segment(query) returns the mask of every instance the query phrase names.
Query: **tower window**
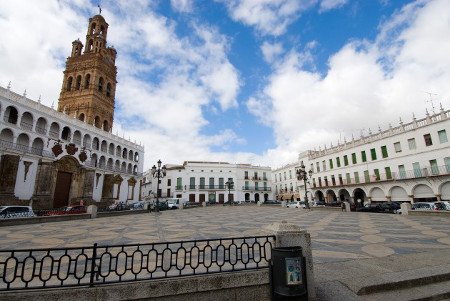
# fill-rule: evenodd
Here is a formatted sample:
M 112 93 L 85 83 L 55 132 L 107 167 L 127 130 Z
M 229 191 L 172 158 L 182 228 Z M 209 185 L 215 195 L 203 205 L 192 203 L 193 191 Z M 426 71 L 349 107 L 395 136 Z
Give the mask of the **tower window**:
M 81 75 L 78 75 L 77 77 L 76 84 L 76 88 L 77 90 L 81 90 L 81 79 L 82 81 Z
M 85 89 L 89 89 L 90 83 L 90 74 L 87 74 L 85 77 L 85 83 L 84 87 Z
M 72 83 L 73 79 L 72 77 L 69 77 L 67 81 L 67 91 L 70 91 L 72 87 Z
M 102 92 L 103 90 L 104 80 L 101 76 L 98 83 L 98 91 Z
M 111 96 L 111 84 L 109 83 L 107 83 L 106 90 L 106 96 L 109 97 Z
M 91 27 L 90 34 L 93 34 L 95 30 L 96 24 L 97 23 L 92 23 Z

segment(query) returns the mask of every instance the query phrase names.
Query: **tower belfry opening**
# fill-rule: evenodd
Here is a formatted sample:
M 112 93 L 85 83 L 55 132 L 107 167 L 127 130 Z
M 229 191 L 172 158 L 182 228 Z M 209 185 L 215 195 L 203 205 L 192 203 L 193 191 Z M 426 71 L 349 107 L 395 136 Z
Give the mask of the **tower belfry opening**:
M 86 36 L 85 45 L 78 39 L 72 42 L 72 49 L 70 57 L 67 58 L 62 87 L 58 104 L 58 110 L 85 122 L 107 131 L 111 131 L 113 123 L 117 72 L 115 61 L 117 53 L 113 47 L 107 47 L 107 42 L 108 24 L 100 14 L 90 17 Z

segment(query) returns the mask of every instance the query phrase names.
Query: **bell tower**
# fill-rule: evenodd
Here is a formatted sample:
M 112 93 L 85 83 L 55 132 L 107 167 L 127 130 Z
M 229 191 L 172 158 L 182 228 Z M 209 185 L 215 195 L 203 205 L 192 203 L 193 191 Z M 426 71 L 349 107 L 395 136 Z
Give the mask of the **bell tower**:
M 102 15 L 96 15 L 89 20 L 84 52 L 82 52 L 83 46 L 82 42 L 78 39 L 72 42 L 72 49 L 70 57 L 67 58 L 63 82 L 58 104 L 58 111 L 63 112 L 80 120 L 110 132 L 113 124 L 117 70 L 115 63 L 117 52 L 113 47 L 106 47 L 107 43 L 107 37 L 108 25 Z

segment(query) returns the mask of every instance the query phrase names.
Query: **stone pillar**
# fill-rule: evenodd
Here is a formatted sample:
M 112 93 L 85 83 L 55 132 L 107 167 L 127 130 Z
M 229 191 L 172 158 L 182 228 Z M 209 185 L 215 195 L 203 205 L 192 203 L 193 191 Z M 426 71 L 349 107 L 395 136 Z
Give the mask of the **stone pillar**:
M 257 206 L 261 207 L 260 206 L 262 205 L 262 201 L 258 201 L 257 204 Z
M 408 195 L 409 201 L 412 205 L 414 202 L 414 195 Z
M 281 201 L 281 206 L 282 208 L 286 208 L 287 206 L 287 202 L 285 201 Z
M 439 194 L 434 195 L 436 196 L 438 202 L 439 202 L 443 201 L 441 199 L 441 195 Z
M 89 205 L 87 208 L 87 213 L 91 215 L 91 219 L 93 219 L 97 217 L 97 206 L 95 205 Z
M 411 204 L 407 202 L 402 202 L 400 206 L 401 206 L 401 214 L 404 215 L 409 215 L 409 211 L 411 210 Z
M 53 196 L 54 186 L 56 182 L 56 172 L 55 165 L 51 162 L 44 162 L 40 161 L 38 166 L 35 184 L 33 199 L 34 208 L 46 209 L 54 207 L 52 202 Z
M 270 225 L 266 226 L 262 228 L 262 235 L 275 235 L 275 247 L 302 247 L 302 253 L 306 260 L 306 271 L 308 295 L 308 300 L 315 300 L 316 298 L 314 275 L 311 243 L 310 234 L 303 230 L 298 226 L 294 224 L 287 223 L 286 221 L 276 222 Z
M 83 189 L 82 194 L 82 198 L 87 199 L 92 199 L 93 192 L 94 186 L 94 180 L 95 170 L 85 170 L 84 174 Z
M 345 201 L 344 204 L 346 213 L 347 212 L 351 212 L 351 207 L 349 202 Z

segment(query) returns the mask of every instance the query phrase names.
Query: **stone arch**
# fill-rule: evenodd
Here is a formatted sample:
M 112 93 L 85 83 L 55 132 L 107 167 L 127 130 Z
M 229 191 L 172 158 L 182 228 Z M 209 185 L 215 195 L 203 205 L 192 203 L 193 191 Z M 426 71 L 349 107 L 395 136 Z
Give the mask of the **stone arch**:
M 133 151 L 131 150 L 129 150 L 128 157 L 128 158 L 131 162 L 133 159 Z
M 127 173 L 131 174 L 132 172 L 132 164 L 130 163 L 128 164 Z
M 139 162 L 139 156 L 138 152 L 135 152 L 134 159 L 135 162 Z
M 111 158 L 109 158 L 107 162 L 107 168 L 111 170 L 113 169 L 113 159 Z
M 92 148 L 95 150 L 99 150 L 99 143 L 100 145 L 99 140 L 97 137 L 94 137 L 92 143 Z
M 90 148 L 91 146 L 91 138 L 89 134 L 85 134 L 83 138 L 83 146 L 87 148 Z
M 314 193 L 314 197 L 316 200 L 325 201 L 325 198 L 323 192 L 319 190 L 318 190 Z
M 80 115 L 79 113 L 78 119 L 83 122 L 85 121 L 85 115 L 86 114 L 82 113 Z
M 47 129 L 47 120 L 43 117 L 39 117 L 37 120 L 36 124 L 35 131 L 40 134 L 46 135 Z
M 424 184 L 419 184 L 412 188 L 413 197 L 415 201 L 435 201 L 436 199 L 435 193 L 433 191 L 428 185 Z
M 18 120 L 18 116 L 19 116 L 17 108 L 13 106 L 8 106 L 5 111 L 4 116 L 4 121 L 8 122 L 9 123 L 18 125 L 17 124 Z
M 42 155 L 43 150 L 44 146 L 44 143 L 42 139 L 40 138 L 36 138 L 33 140 L 32 147 L 32 153 L 36 154 L 37 155 Z
M 99 160 L 98 168 L 99 166 L 99 168 L 103 168 L 104 169 L 106 165 L 106 160 L 105 156 L 101 156 Z
M 115 147 L 114 143 L 110 143 L 108 149 L 108 154 L 113 155 L 114 155 L 114 151 Z
M 258 203 L 260 199 L 259 193 L 255 193 L 254 198 L 255 203 Z
M 326 191 L 326 195 L 325 202 L 330 203 L 332 203 L 337 201 L 337 197 L 334 191 L 335 190 L 330 189 Z
M 133 170 L 133 174 L 137 174 L 138 170 L 138 166 L 136 165 L 134 165 Z
M 367 200 L 367 196 L 366 191 L 362 188 L 358 187 L 353 190 L 353 199 L 354 205 L 355 203 L 357 207 L 363 206 L 363 205 Z
M 74 134 L 73 135 L 73 140 L 72 140 L 74 144 L 79 145 L 81 145 L 81 132 L 79 130 L 75 130 Z
M 121 152 L 122 154 L 121 147 L 120 145 L 117 145 L 116 150 L 116 155 L 117 157 L 121 157 Z
M 441 200 L 446 201 L 450 201 L 450 181 L 448 181 L 443 183 L 442 183 L 439 188 L 439 192 L 441 196 Z
M 127 159 L 127 148 L 123 148 L 122 154 L 122 158 Z
M 84 87 L 85 89 L 89 89 L 90 85 L 90 76 L 91 78 L 90 74 L 86 74 L 84 83 Z
M 106 153 L 107 151 L 107 142 L 106 140 L 102 140 L 101 145 L 100 151 L 101 149 L 101 151 Z
M 399 186 L 394 186 L 390 189 L 389 193 L 391 197 L 391 201 L 396 202 L 402 202 L 409 201 L 409 198 L 407 193 L 405 189 Z
M 0 140 L 1 142 L 7 144 L 7 145 L 10 144 L 9 147 L 12 147 L 13 140 L 14 138 L 14 134 L 12 130 L 8 128 L 4 128 L 0 133 Z
M 103 77 L 100 77 L 98 83 L 98 90 L 99 92 L 103 92 L 104 86 L 104 81 Z
M 102 127 L 101 126 L 100 122 L 100 118 L 99 116 L 95 116 L 94 121 L 94 126 L 98 128 Z
M 346 200 L 350 202 L 351 195 L 350 194 L 348 190 L 343 188 L 338 191 L 338 197 L 339 201 L 344 202 L 342 201 L 346 201 Z
M 62 131 L 61 135 L 61 139 L 67 141 L 71 141 L 71 129 L 69 127 L 65 126 Z
M 126 173 L 126 167 L 127 169 L 126 162 L 122 162 L 121 168 L 121 172 Z
M 115 166 L 114 167 L 115 171 L 120 171 L 120 161 L 118 160 L 115 161 Z
M 68 77 L 66 85 L 66 89 L 67 91 L 71 91 L 72 88 L 73 78 L 71 75 L 70 77 Z
M 250 200 L 250 193 L 245 193 L 245 194 L 244 198 L 245 196 L 244 200 L 247 202 L 251 201 Z
M 17 149 L 21 151 L 28 151 L 30 143 L 30 139 L 28 135 L 24 133 L 22 133 L 18 136 L 16 144 L 17 145 Z
M 22 115 L 20 123 L 20 127 L 23 129 L 31 131 L 33 128 L 34 119 L 33 115 L 29 112 L 24 112 Z
M 103 123 L 103 130 L 105 131 L 109 131 L 109 124 L 107 120 L 104 120 Z
M 52 122 L 49 133 L 50 137 L 54 139 L 59 139 L 60 131 L 60 127 L 58 123 L 56 122 Z
M 111 83 L 108 82 L 106 86 L 106 96 L 109 97 L 111 96 Z
M 386 196 L 384 192 L 381 188 L 377 187 L 373 187 L 370 191 L 369 194 L 370 192 L 371 201 L 378 202 L 382 202 L 386 201 Z
M 80 165 L 79 163 L 74 157 L 70 156 L 63 156 L 63 157 L 55 162 L 58 171 L 60 171 L 73 173 L 77 173 L 79 171 Z
M 78 75 L 76 79 L 76 90 L 81 90 L 82 80 L 82 79 L 81 75 Z

